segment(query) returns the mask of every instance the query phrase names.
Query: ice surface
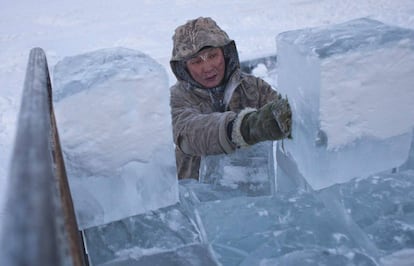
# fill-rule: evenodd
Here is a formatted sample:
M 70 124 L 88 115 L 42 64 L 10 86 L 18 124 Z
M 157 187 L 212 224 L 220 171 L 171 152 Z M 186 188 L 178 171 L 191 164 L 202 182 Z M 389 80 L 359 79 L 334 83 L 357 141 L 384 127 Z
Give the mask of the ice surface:
M 272 196 L 240 197 L 216 197 L 206 198 L 206 184 L 191 180 L 180 181 L 180 203 L 145 214 L 85 230 L 89 253 L 96 265 L 146 265 L 150 262 L 159 265 L 178 265 L 178 261 L 185 264 L 189 261 L 199 265 L 267 265 L 340 265 L 382 265 L 391 266 L 402 259 L 400 253 L 404 254 L 404 262 L 413 258 L 414 240 L 414 170 L 409 170 L 398 173 L 384 173 L 361 179 L 355 179 L 316 192 L 288 193 L 278 193 Z M 321 194 L 337 194 L 338 201 L 361 234 L 359 238 L 366 238 L 375 250 L 373 254 L 350 230 L 349 221 L 344 221 L 321 200 Z M 194 258 L 206 258 L 207 263 L 198 261 Z
M 56 116 L 77 217 L 80 228 L 85 228 L 102 224 L 173 204 L 178 201 L 178 193 L 169 109 L 168 77 L 163 67 L 141 52 L 123 48 L 113 48 L 100 50 L 63 59 L 55 67 L 53 73 L 53 85 Z
M 345 23 L 331 26 L 291 31 L 279 34 L 277 38 L 278 56 L 278 88 L 282 93 L 287 94 L 293 109 L 293 141 L 286 141 L 286 151 L 283 155 L 296 163 L 299 172 L 315 190 L 359 176 L 365 176 L 399 166 L 406 161 L 411 141 L 412 129 L 414 125 L 414 93 L 412 86 L 414 78 L 414 31 L 384 24 L 370 19 L 358 19 Z M 278 167 L 283 169 L 284 165 L 279 163 Z
M 412 169 L 398 173 L 386 173 L 379 175 L 374 175 L 368 178 L 360 179 L 356 179 L 346 184 L 339 186 L 337 190 L 345 209 L 349 212 L 352 218 L 371 238 L 379 250 L 385 253 L 390 254 L 406 248 L 412 248 L 414 244 L 414 172 Z M 331 190 L 336 188 L 330 188 Z
M 188 218 L 187 210 L 181 205 L 177 204 L 168 207 L 159 209 L 155 211 L 131 217 L 108 224 L 86 229 L 85 234 L 86 242 L 91 261 L 95 265 L 122 260 L 126 258 L 137 258 L 150 255 L 173 251 L 178 248 L 190 245 L 201 244 L 201 236 L 198 231 L 197 224 L 192 220 Z
M 108 266 L 127 266 L 140 265 L 144 266 L 148 265 L 167 266 L 212 266 L 219 265 L 213 255 L 210 246 L 201 244 L 196 244 L 178 248 L 175 250 L 169 251 L 162 253 L 147 255 L 135 258 L 128 258 L 103 264 L 101 265 Z
M 259 265 L 261 261 L 289 256 L 304 251 L 315 251 L 319 257 L 313 264 L 324 257 L 331 257 L 331 263 L 335 259 L 333 255 L 338 255 L 345 261 L 352 262 L 352 259 L 346 258 L 347 253 L 359 253 L 357 242 L 348 236 L 346 229 L 333 222 L 334 218 L 319 200 L 310 194 L 303 194 L 290 197 L 286 196 L 246 198 L 237 198 L 221 202 L 211 202 L 199 207 L 200 215 L 204 223 L 208 238 L 223 265 Z M 360 254 L 365 261 L 371 261 L 366 255 Z M 306 260 L 306 256 L 302 258 L 296 262 Z M 292 263 L 286 265 L 298 265 Z

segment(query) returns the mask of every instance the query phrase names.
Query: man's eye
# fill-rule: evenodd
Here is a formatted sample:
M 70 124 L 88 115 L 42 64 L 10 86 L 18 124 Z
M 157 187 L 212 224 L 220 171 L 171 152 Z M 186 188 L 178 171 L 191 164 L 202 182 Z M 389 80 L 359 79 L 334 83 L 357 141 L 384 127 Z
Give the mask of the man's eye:
M 196 58 L 191 60 L 188 62 L 192 65 L 196 65 L 201 64 L 202 61 L 201 58 Z
M 213 59 L 217 57 L 218 53 L 216 52 L 209 54 L 208 58 L 211 59 Z

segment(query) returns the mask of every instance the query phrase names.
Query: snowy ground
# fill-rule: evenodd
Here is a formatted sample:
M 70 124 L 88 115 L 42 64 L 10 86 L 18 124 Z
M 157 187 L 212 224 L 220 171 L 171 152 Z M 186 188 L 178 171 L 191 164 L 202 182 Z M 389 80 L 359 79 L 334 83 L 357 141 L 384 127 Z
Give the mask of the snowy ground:
M 12 149 L 17 115 L 29 51 L 34 47 L 42 47 L 46 52 L 51 70 L 58 61 L 66 57 L 97 49 L 121 46 L 141 51 L 152 57 L 167 69 L 171 84 L 175 81 L 168 67 L 172 44 L 171 37 L 176 26 L 183 24 L 186 20 L 202 16 L 212 16 L 237 44 L 241 60 L 250 59 L 277 53 L 275 38 L 278 33 L 289 30 L 338 23 L 361 17 L 369 17 L 391 24 L 414 29 L 414 1 L 410 0 L 389 1 L 385 0 L 375 1 L 371 0 L 367 1 L 304 0 L 262 1 L 211 1 L 207 4 L 197 0 L 157 1 L 138 1 L 128 0 L 112 2 L 106 1 L 83 1 L 75 0 L 62 3 L 48 0 L 30 1 L 18 0 L 13 2 L 3 3 L 0 10 L 0 167 L 0 205 L 2 205 L 10 156 Z M 4 214 L 0 211 L 0 221 Z
M 148 54 L 167 68 L 172 83 L 174 80 L 168 67 L 171 48 L 171 37 L 176 26 L 198 16 L 212 16 L 237 42 L 241 60 L 249 59 L 276 53 L 275 37 L 278 33 L 288 30 L 337 23 L 360 17 L 370 17 L 389 23 L 414 29 L 414 2 L 409 0 L 389 1 L 336 1 L 332 0 L 318 1 L 293 1 L 287 0 L 275 2 L 271 0 L 263 1 L 210 1 L 206 4 L 195 0 L 167 1 L 136 1 L 128 0 L 112 2 L 106 1 L 75 1 L 57 2 L 47 0 L 33 1 L 18 1 L 3 3 L 0 13 L 0 95 L 0 189 L 4 188 L 14 134 L 16 117 L 20 102 L 20 98 L 29 51 L 34 47 L 41 47 L 46 51 L 50 67 L 62 58 L 97 49 L 120 46 L 136 49 Z

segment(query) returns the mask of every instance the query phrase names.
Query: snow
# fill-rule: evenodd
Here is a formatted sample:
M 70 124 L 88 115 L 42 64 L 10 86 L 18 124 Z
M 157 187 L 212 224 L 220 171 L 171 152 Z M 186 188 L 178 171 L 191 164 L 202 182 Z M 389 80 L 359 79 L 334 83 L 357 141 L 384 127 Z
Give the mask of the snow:
M 39 46 L 45 49 L 51 69 L 60 60 L 66 57 L 102 48 L 117 47 L 121 46 L 138 50 L 147 54 L 163 65 L 168 71 L 171 83 L 175 81 L 168 66 L 172 43 L 171 38 L 175 27 L 192 18 L 200 16 L 213 16 L 219 24 L 237 43 L 241 60 L 259 57 L 276 53 L 275 37 L 278 33 L 288 30 L 337 23 L 360 17 L 369 17 L 396 25 L 414 28 L 413 2 L 409 0 L 389 1 L 331 1 L 280 1 L 276 2 L 267 0 L 251 2 L 227 1 L 211 1 L 207 4 L 194 0 L 171 1 L 167 3 L 161 0 L 139 2 L 128 0 L 114 2 L 104 1 L 83 1 L 77 0 L 57 3 L 49 0 L 43 0 L 35 2 L 20 0 L 2 3 L 0 26 L 0 80 L 2 85 L 0 89 L 0 170 L 0 188 L 4 190 L 15 130 L 15 126 L 28 55 L 31 48 Z
M 17 0 L 3 3 L 0 12 L 0 99 L 0 205 L 3 205 L 7 182 L 9 163 L 15 132 L 15 128 L 29 51 L 34 47 L 42 47 L 46 52 L 52 77 L 55 64 L 68 56 L 73 56 L 104 48 L 124 47 L 142 52 L 151 57 L 165 68 L 170 86 L 175 81 L 169 67 L 172 42 L 171 38 L 175 28 L 190 19 L 200 16 L 212 16 L 237 44 L 241 60 L 256 58 L 277 53 L 275 37 L 283 31 L 335 24 L 361 17 L 368 17 L 389 24 L 414 29 L 414 2 L 410 0 L 389 1 L 385 0 L 352 1 L 284 0 L 276 2 L 272 0 L 252 1 L 222 1 L 214 0 L 207 3 L 198 0 L 154 1 L 141 1 L 123 0 L 114 2 L 93 0 L 89 1 L 76 0 L 63 2 L 44 0 L 34 1 Z M 398 265 L 398 257 L 407 261 L 406 257 L 413 257 L 412 248 L 383 260 L 386 265 Z M 215 192 L 197 184 L 197 191 L 210 200 Z M 214 205 L 210 202 L 200 210 L 201 220 L 214 214 L 204 210 Z M 309 250 L 301 254 L 284 255 L 283 261 L 293 261 L 296 255 L 309 257 Z M 265 216 L 258 216 L 257 212 L 264 213 L 262 209 L 252 210 L 258 218 L 276 216 L 274 209 Z M 117 160 L 131 161 L 138 155 L 132 152 Z M 271 265 L 278 260 L 270 257 L 261 261 L 261 265 Z M 219 208 L 235 209 L 238 205 L 227 203 Z M 385 230 L 386 226 L 377 225 L 366 230 Z M 270 233 L 279 232 L 277 226 L 269 225 Z M 277 233 L 277 241 L 283 241 L 285 234 Z M 239 250 L 228 245 L 227 250 L 234 250 L 239 259 Z M 344 137 L 331 144 L 335 145 L 348 140 Z M 259 234 L 264 234 L 259 225 L 254 230 Z M 230 228 L 235 225 L 229 219 L 226 225 Z M 157 139 L 164 136 L 162 132 L 153 136 Z M 256 198 L 258 204 L 270 204 Z M 401 246 L 397 248 L 386 251 L 393 252 L 400 250 Z M 145 123 L 135 130 L 145 129 Z M 341 258 L 352 256 L 345 252 Z M 324 233 L 333 235 L 338 233 L 333 231 Z M 263 69 L 258 69 L 256 73 L 263 74 Z M 168 118 L 159 122 L 170 123 Z M 98 121 L 108 125 L 111 121 Z M 329 131 L 336 132 L 337 128 L 333 127 Z M 0 222 L 4 214 L 0 210 Z M 107 161 L 110 166 L 117 162 Z M 383 132 L 384 137 L 391 133 Z M 244 206 L 252 202 L 247 200 Z M 246 212 L 246 221 L 250 217 Z M 283 220 L 289 218 L 277 216 Z

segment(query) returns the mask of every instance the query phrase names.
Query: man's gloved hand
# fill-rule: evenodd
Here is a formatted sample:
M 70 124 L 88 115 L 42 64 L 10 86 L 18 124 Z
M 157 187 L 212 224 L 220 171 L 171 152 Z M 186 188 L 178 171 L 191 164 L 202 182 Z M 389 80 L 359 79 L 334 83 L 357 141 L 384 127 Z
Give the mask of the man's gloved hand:
M 282 138 L 287 138 L 291 139 L 292 138 L 291 134 L 292 126 L 292 114 L 290 106 L 288 101 L 287 98 L 285 99 L 280 99 L 276 102 L 274 107 L 272 110 L 275 119 L 278 124 L 280 130 L 282 134 Z
M 250 109 L 249 108 L 242 110 L 236 119 L 233 130 L 232 139 L 239 146 L 245 146 L 243 142 L 238 135 L 239 131 L 245 143 L 252 145 L 262 141 L 271 140 L 276 140 L 284 138 L 291 138 L 291 133 L 292 113 L 287 99 L 278 98 L 278 100 L 270 102 L 258 110 Z

